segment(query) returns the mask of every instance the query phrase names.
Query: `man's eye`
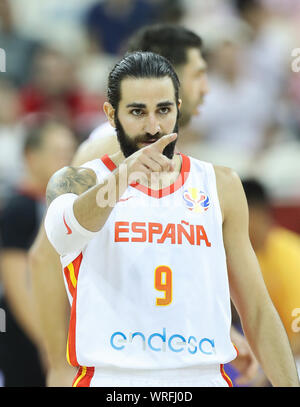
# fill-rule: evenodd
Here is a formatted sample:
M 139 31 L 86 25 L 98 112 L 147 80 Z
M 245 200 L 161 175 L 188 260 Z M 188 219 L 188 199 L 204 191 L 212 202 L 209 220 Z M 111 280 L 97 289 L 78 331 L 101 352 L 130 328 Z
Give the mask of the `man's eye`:
M 143 113 L 144 112 L 140 109 L 132 109 L 130 113 L 135 116 L 141 116 Z
M 159 109 L 159 113 L 165 115 L 163 114 L 167 114 L 170 110 L 170 108 L 168 107 L 163 107 Z

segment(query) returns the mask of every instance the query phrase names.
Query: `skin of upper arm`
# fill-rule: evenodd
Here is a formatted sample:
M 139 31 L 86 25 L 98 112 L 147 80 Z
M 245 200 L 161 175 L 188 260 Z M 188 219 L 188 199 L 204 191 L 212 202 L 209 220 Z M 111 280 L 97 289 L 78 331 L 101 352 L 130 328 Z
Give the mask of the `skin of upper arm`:
M 116 135 L 111 136 L 107 136 L 99 139 L 84 142 L 78 149 L 74 157 L 73 156 L 72 166 L 62 168 L 55 173 L 50 179 L 47 186 L 46 195 L 47 206 L 57 197 L 62 194 L 71 192 L 79 195 L 96 185 L 97 179 L 95 172 L 93 170 L 86 168 L 80 166 L 87 162 L 101 157 L 106 154 L 112 155 L 121 150 Z
M 13 287 L 15 281 L 20 281 L 20 280 L 28 282 L 27 269 L 27 260 L 26 251 L 22 249 L 16 249 L 12 248 L 6 249 L 5 247 L 1 254 L 1 268 L 0 268 L 2 279 L 3 285 L 6 286 L 6 289 Z
M 248 227 L 248 207 L 245 195 L 240 179 L 236 173 L 230 169 L 225 167 L 215 167 L 219 195 L 223 216 L 223 238 L 227 261 L 229 282 L 231 297 L 243 322 L 247 321 L 247 315 L 256 310 L 259 303 L 266 305 L 271 302 L 260 270 L 259 264 L 250 241 Z
M 79 195 L 85 192 L 89 189 L 96 185 L 97 181 L 96 175 L 94 171 L 88 168 L 80 167 L 68 167 L 64 167 L 53 174 L 48 183 L 46 191 L 46 199 L 48 207 L 52 201 L 59 196 L 66 193 L 73 193 Z

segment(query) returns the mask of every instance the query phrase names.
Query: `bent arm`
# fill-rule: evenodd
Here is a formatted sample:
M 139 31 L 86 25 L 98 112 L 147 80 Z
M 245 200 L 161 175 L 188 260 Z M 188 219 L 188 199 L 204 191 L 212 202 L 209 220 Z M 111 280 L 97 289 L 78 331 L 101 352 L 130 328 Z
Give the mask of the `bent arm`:
M 253 352 L 271 383 L 275 386 L 299 386 L 298 378 L 295 363 L 286 332 L 275 308 L 270 298 L 261 273 L 258 262 L 250 242 L 248 232 L 248 207 L 241 183 L 237 175 L 233 173 L 226 172 L 223 176 L 223 196 L 224 218 L 223 231 L 224 243 L 229 269 L 229 278 L 231 297 L 240 317 L 244 333 Z
M 45 221 L 45 226 L 48 238 L 58 252 L 62 255 L 79 250 L 85 246 L 95 233 L 101 230 L 110 215 L 112 210 L 131 182 L 136 182 L 141 176 L 145 179 L 153 173 L 169 170 L 172 166 L 171 160 L 163 155 L 164 148 L 176 138 L 177 134 L 173 133 L 162 137 L 152 144 L 137 151 L 127 158 L 124 163 L 106 176 L 103 181 L 97 184 L 96 174 L 90 169 L 78 167 L 66 167 L 54 174 L 51 178 L 47 187 L 47 198 L 48 204 L 54 198 L 48 209 Z M 118 164 L 122 158 L 122 153 L 118 152 L 114 158 Z

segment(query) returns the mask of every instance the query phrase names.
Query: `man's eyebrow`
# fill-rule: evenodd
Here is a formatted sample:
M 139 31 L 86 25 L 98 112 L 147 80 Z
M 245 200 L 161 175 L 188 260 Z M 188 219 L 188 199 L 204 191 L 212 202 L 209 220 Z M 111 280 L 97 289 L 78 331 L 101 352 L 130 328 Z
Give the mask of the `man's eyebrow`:
M 139 108 L 141 109 L 146 108 L 146 104 L 133 102 L 134 103 L 127 104 L 126 107 L 129 108 Z M 155 106 L 159 107 L 163 107 L 170 106 L 174 105 L 174 102 L 168 101 L 164 101 L 159 103 Z
M 174 102 L 168 101 L 163 101 L 165 102 L 161 102 L 157 104 L 157 107 L 161 107 L 172 106 L 174 105 Z
M 129 103 L 131 104 L 127 104 L 126 107 L 129 108 L 133 108 L 131 107 L 138 108 L 146 108 L 146 105 L 142 103 Z

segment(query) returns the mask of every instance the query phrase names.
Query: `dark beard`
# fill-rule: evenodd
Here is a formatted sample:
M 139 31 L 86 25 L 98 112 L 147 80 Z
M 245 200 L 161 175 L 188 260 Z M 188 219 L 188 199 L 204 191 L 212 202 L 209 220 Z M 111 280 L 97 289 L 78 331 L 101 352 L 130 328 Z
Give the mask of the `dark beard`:
M 139 150 L 137 145 L 142 142 L 147 142 L 148 140 L 156 138 L 157 140 L 163 136 L 163 134 L 158 133 L 155 135 L 146 134 L 138 136 L 133 140 L 126 134 L 116 114 L 115 120 L 116 130 L 117 136 L 120 146 L 122 152 L 125 157 L 126 158 L 134 153 Z M 178 136 L 174 141 L 168 144 L 163 151 L 163 153 L 167 158 L 172 159 L 174 155 L 175 146 L 178 138 Z M 178 133 L 178 116 L 176 122 L 176 123 L 172 133 Z

